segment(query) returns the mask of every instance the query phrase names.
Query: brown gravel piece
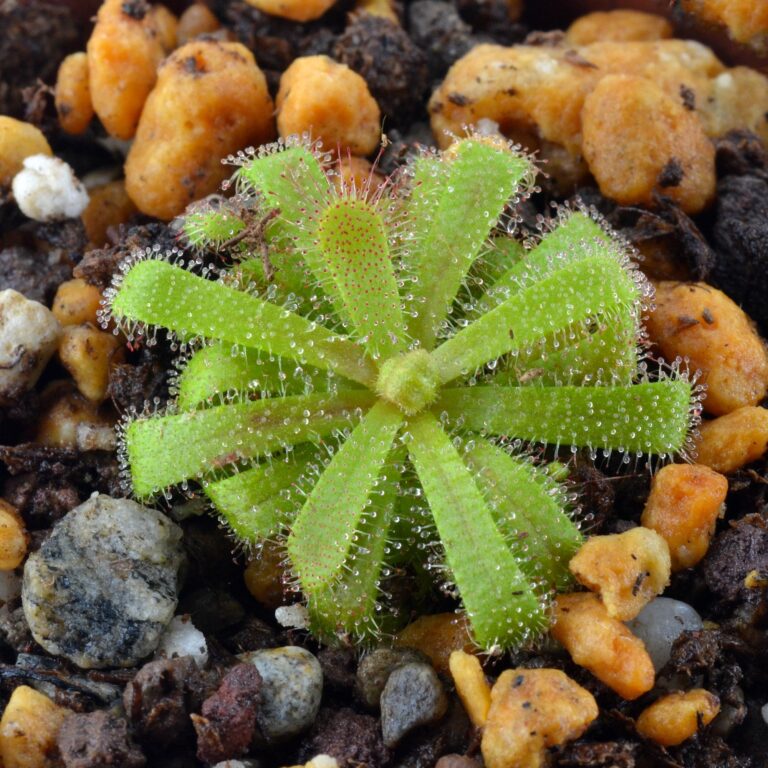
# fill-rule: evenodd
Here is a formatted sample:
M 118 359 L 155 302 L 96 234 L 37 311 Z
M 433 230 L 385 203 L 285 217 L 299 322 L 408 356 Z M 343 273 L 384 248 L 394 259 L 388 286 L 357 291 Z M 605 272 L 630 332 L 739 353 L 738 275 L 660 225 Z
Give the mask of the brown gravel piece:
M 16 290 L 27 298 L 49 306 L 60 283 L 68 279 L 72 273 L 72 266 L 65 258 L 48 260 L 32 249 L 20 246 L 15 246 L 0 250 L 0 290 L 11 289 Z
M 132 741 L 128 733 L 127 723 L 124 719 L 113 716 L 104 711 L 96 711 L 88 714 L 75 714 L 68 717 L 64 722 L 58 736 L 58 745 L 65 768 L 103 768 L 107 766 L 113 766 L 117 768 L 143 768 L 147 761 L 141 751 Z
M 755 571 L 764 576 L 768 576 L 768 525 L 759 514 L 747 516 L 732 524 L 731 528 L 718 535 L 713 542 L 702 564 L 704 577 L 708 587 L 718 597 L 729 601 L 748 600 L 759 596 L 760 589 L 751 589 L 744 581 L 750 572 Z
M 1 495 L 18 509 L 30 528 L 35 529 L 47 527 L 91 495 L 93 491 L 115 496 L 123 496 L 116 459 L 112 453 L 96 452 L 80 452 L 73 449 L 52 447 L 34 443 L 23 443 L 15 446 L 0 446 L 0 460 L 12 477 L 3 484 Z
M 758 136 L 748 130 L 733 130 L 715 141 L 716 153 L 716 170 L 719 178 L 731 175 L 763 175 L 768 169 L 768 151 Z
M 456 0 L 455 4 L 462 18 L 470 24 L 475 33 L 490 37 L 495 42 L 505 45 L 510 45 L 523 40 L 528 30 L 523 24 L 517 23 L 520 18 L 523 8 L 523 0 Z
M 322 669 L 324 690 L 332 690 L 347 696 L 355 688 L 358 654 L 356 649 L 344 646 L 338 647 L 328 647 L 320 649 L 316 655 Z M 323 750 L 319 750 L 316 754 L 320 754 Z
M 700 630 L 684 630 L 673 644 L 670 659 L 665 669 L 675 674 L 680 674 L 690 678 L 707 670 L 718 660 L 725 641 L 721 631 L 712 629 L 704 629 Z
M 389 123 L 395 125 L 409 125 L 416 111 L 422 107 L 422 98 L 428 85 L 428 70 L 425 54 L 413 42 L 400 25 L 386 18 L 369 14 L 361 14 L 355 18 L 335 41 L 332 56 L 349 67 L 365 79 L 369 89 Z
M 197 757 L 203 762 L 212 764 L 239 757 L 246 753 L 257 729 L 256 717 L 260 702 L 262 682 L 261 676 L 254 665 L 244 663 L 237 665 L 226 674 L 216 692 L 203 702 L 201 715 L 192 714 L 192 720 L 197 736 Z
M 119 242 L 114 245 L 89 251 L 83 258 L 73 271 L 74 277 L 83 279 L 90 284 L 103 289 L 110 285 L 112 277 L 121 261 L 131 256 L 133 252 L 157 245 L 162 250 L 170 249 L 176 245 L 175 235 L 167 225 L 157 222 L 137 225 L 121 231 Z
M 638 745 L 627 741 L 607 741 L 605 742 L 575 742 L 565 747 L 557 759 L 556 765 L 565 768 L 635 768 L 636 763 L 635 756 Z
M 145 665 L 125 688 L 123 698 L 127 719 L 132 726 L 136 740 L 152 751 L 169 750 L 179 745 L 190 742 L 193 738 L 192 724 L 189 716 L 192 710 L 198 709 L 204 696 L 204 680 L 195 662 L 189 656 L 175 659 L 154 661 Z
M 751 175 L 727 176 L 718 182 L 714 222 L 712 234 L 717 256 L 712 275 L 713 283 L 722 289 L 756 321 L 762 333 L 768 334 L 768 237 L 768 173 Z M 744 163 L 757 158 L 748 153 L 740 162 Z M 756 171 L 760 165 L 754 165 Z
M 408 19 L 407 28 L 414 42 L 426 52 L 430 77 L 434 80 L 441 78 L 453 63 L 467 53 L 478 40 L 473 36 L 471 26 L 463 21 L 453 6 L 436 0 L 417 0 L 408 7 Z
M 339 709 L 322 708 L 319 713 L 311 732 L 302 744 L 299 760 L 303 762 L 319 754 L 327 754 L 336 759 L 340 768 L 356 768 L 361 765 L 370 768 L 379 768 L 389 762 L 390 752 L 383 744 L 378 719 L 372 716 L 358 713 L 346 707 Z
M 142 349 L 140 353 L 140 362 L 134 365 L 130 364 L 115 365 L 110 369 L 107 395 L 121 414 L 133 407 L 140 412 L 146 402 L 152 402 L 156 397 L 163 401 L 168 398 L 168 381 L 170 373 L 163 361 L 146 349 Z
M 21 89 L 35 84 L 38 78 L 51 83 L 59 63 L 65 54 L 74 49 L 77 42 L 77 30 L 70 11 L 60 2 L 45 3 L 41 2 L 28 3 L 17 0 L 0 0 L 0 102 L 0 114 L 23 118 L 25 101 Z

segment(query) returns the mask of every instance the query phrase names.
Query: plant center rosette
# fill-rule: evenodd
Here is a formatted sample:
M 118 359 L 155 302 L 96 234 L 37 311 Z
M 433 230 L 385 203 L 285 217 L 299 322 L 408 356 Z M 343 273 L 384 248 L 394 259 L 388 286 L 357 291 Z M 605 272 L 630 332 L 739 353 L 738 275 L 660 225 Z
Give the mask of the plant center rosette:
M 233 197 L 197 204 L 181 221 L 190 248 L 222 249 L 233 257 L 232 268 L 199 270 L 200 258 L 148 251 L 125 265 L 109 296 L 109 315 L 129 338 L 151 340 L 159 327 L 172 332 L 186 350 L 174 405 L 166 413 L 135 416 L 123 425 L 122 453 L 135 495 L 145 500 L 178 485 L 200 487 L 235 535 L 246 544 L 279 541 L 307 605 L 312 629 L 320 638 L 375 638 L 398 621 L 387 583 L 402 568 L 431 569 L 461 599 L 476 643 L 485 649 L 518 646 L 546 628 L 550 596 L 569 582 L 567 563 L 582 541 L 560 464 L 543 465 L 518 448 L 522 442 L 618 451 L 627 458 L 683 452 L 697 405 L 695 387 L 675 366 L 651 380 L 641 359 L 641 318 L 651 292 L 625 247 L 590 211 L 565 209 L 544 223 L 536 242 L 515 239 L 515 207 L 533 184 L 534 169 L 528 157 L 501 140 L 470 135 L 442 153 L 424 153 L 382 184 L 339 186 L 325 156 L 299 139 L 239 155 Z

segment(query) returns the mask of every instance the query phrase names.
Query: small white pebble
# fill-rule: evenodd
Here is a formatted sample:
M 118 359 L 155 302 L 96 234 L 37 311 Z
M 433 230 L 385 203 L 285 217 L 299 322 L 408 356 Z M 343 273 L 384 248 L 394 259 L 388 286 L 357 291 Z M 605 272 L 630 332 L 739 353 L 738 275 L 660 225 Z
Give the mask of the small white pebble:
M 669 660 L 673 643 L 684 630 L 700 630 L 703 626 L 700 615 L 687 603 L 669 598 L 659 597 L 653 600 L 632 620 L 626 623 L 630 630 L 644 642 L 657 673 Z
M 275 611 L 275 620 L 283 627 L 293 629 L 307 629 L 309 626 L 309 615 L 306 607 L 298 603 L 291 605 L 278 607 Z
M 59 158 L 42 155 L 32 155 L 24 160 L 24 167 L 14 178 L 12 184 L 13 195 L 21 211 L 29 218 L 42 222 L 54 221 L 78 217 L 88 205 L 89 197 L 84 185 L 77 179 L 71 167 Z
M 204 635 L 194 626 L 189 618 L 184 616 L 175 616 L 171 621 L 160 639 L 155 655 L 157 657 L 173 658 L 178 657 L 192 657 L 199 666 L 204 666 L 208 660 L 208 649 Z
M 716 77 L 714 81 L 717 88 L 723 89 L 727 89 L 732 88 L 734 84 L 733 77 L 730 73 L 724 72 Z
M 0 406 L 13 403 L 25 392 L 33 387 L 45 366 L 57 347 L 61 331 L 61 326 L 50 310 L 38 302 L 28 299 L 22 294 L 12 289 L 0 290 Z

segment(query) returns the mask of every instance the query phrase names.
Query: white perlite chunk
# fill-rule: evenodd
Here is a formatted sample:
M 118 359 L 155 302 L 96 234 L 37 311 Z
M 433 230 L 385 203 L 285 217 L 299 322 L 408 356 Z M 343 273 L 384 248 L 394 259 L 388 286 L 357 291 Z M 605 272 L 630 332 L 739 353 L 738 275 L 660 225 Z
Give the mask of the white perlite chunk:
M 0 406 L 11 404 L 36 383 L 45 366 L 57 347 L 61 333 L 61 326 L 50 310 L 38 302 L 30 300 L 20 293 L 11 289 L 0 291 Z
M 24 568 L 22 591 L 22 607 L 33 637 L 48 653 L 64 656 L 82 668 L 124 667 L 133 666 L 154 651 L 164 630 L 173 617 L 178 600 L 178 574 L 184 558 L 181 542 L 182 530 L 159 512 L 127 499 L 117 499 L 95 493 L 91 498 L 71 511 L 56 523 L 41 547 L 28 558 Z
M 42 222 L 62 220 L 79 216 L 88 205 L 89 197 L 84 185 L 77 179 L 71 167 L 59 158 L 38 154 L 24 159 L 24 167 L 14 178 L 12 184 L 13 195 L 21 211 L 30 218 Z
M 176 616 L 172 620 L 161 637 L 155 655 L 159 657 L 171 658 L 189 656 L 201 667 L 207 663 L 208 657 L 208 650 L 205 636 L 192 623 L 191 619 L 187 616 Z

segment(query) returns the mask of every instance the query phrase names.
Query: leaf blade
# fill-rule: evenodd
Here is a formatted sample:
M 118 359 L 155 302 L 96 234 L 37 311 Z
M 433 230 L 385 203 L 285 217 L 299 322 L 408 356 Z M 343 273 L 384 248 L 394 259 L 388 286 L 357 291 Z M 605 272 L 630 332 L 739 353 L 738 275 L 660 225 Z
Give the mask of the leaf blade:
M 133 421 L 125 428 L 124 447 L 130 465 L 134 491 L 137 496 L 144 498 L 191 478 L 203 477 L 237 462 L 280 450 L 289 445 L 320 438 L 346 426 L 357 418 L 359 411 L 371 406 L 375 398 L 363 390 L 344 392 L 331 396 L 324 393 L 215 406 L 211 408 L 158 417 L 142 418 Z
M 499 643 L 504 647 L 518 644 L 543 625 L 545 621 L 543 608 L 497 526 L 483 496 L 458 452 L 434 416 L 426 413 L 409 422 L 408 429 L 412 438 L 408 448 L 429 504 L 445 551 L 447 561 L 469 616 L 475 638 L 480 645 L 487 648 Z
M 288 540 L 288 552 L 303 589 L 311 592 L 334 583 L 346 560 L 362 515 L 377 484 L 396 434 L 403 422 L 403 415 L 397 408 L 379 400 L 352 432 L 320 476 L 295 522 Z M 316 546 L 319 538 L 323 546 Z
M 483 433 L 512 436 L 535 442 L 593 448 L 620 449 L 630 452 L 669 455 L 677 453 L 683 449 L 689 430 L 689 413 L 693 390 L 690 381 L 680 378 L 622 386 L 590 387 L 567 386 L 547 387 L 479 387 L 444 390 L 435 407 L 436 412 L 444 411 L 451 419 L 460 419 L 464 428 Z
M 138 261 L 128 272 L 112 300 L 112 313 L 119 320 L 135 321 L 169 329 L 184 338 L 197 337 L 216 339 L 305 362 L 325 370 L 330 369 L 365 385 L 375 380 L 375 368 L 360 346 L 277 305 L 219 283 L 196 276 L 184 269 L 159 260 Z

